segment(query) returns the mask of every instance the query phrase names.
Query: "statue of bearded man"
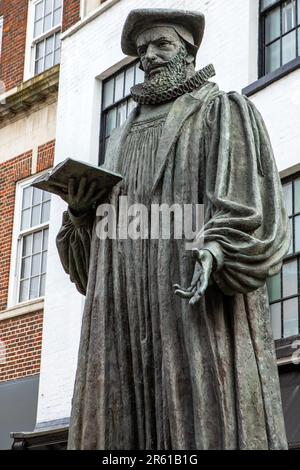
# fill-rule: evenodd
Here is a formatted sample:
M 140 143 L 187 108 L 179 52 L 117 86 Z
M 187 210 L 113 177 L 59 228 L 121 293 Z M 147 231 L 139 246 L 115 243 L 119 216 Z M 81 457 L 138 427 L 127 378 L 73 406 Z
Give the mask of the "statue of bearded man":
M 86 296 L 69 437 L 69 449 L 283 449 L 287 447 L 265 279 L 279 271 L 290 242 L 289 226 L 283 205 L 281 186 L 267 132 L 261 117 L 252 103 L 235 92 L 225 93 L 207 79 L 214 75 L 213 65 L 195 72 L 195 58 L 203 36 L 204 16 L 197 12 L 157 9 L 131 10 L 124 27 L 122 41 L 123 53 L 139 58 L 145 74 L 145 83 L 133 87 L 132 96 L 137 104 L 124 126 L 113 133 L 106 155 L 105 167 L 121 174 L 124 180 L 104 196 L 97 194 L 93 185 L 88 187 L 83 177 L 80 181 L 71 180 L 66 200 L 69 205 L 56 240 L 62 264 L 79 291 Z M 139 203 L 149 208 L 154 204 L 203 204 L 205 208 L 204 245 L 187 252 L 185 239 L 98 239 L 96 227 L 98 218 L 94 208 L 94 202 L 110 202 L 119 212 L 120 196 L 126 196 L 130 205 Z

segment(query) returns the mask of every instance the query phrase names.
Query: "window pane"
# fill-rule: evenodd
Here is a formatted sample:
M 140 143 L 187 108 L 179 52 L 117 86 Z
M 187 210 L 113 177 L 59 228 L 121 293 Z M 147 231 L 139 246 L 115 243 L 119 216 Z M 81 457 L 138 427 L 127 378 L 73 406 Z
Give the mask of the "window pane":
M 43 1 L 38 3 L 37 3 L 35 7 L 35 21 L 40 20 L 43 16 Z
M 115 108 L 108 112 L 108 113 L 106 117 L 106 126 L 105 137 L 111 136 L 110 135 L 112 131 L 116 126 L 116 118 L 117 112 L 116 108 Z
M 284 264 L 282 270 L 283 293 L 283 297 L 288 297 L 294 295 L 298 293 L 297 267 L 297 259 L 292 261 Z
M 292 32 L 288 34 L 282 38 L 282 63 L 284 64 L 292 60 L 296 57 L 296 31 L 292 31 Z
M 32 256 L 31 272 L 31 276 L 35 276 L 40 274 L 41 264 L 41 254 L 36 254 Z
M 294 183 L 294 212 L 296 213 L 300 212 L 300 179 L 296 179 Z
M 52 67 L 53 63 L 53 53 L 52 53 L 48 55 L 46 55 L 45 60 L 45 70 L 50 69 L 48 68 Z
M 46 15 L 52 12 L 52 8 L 53 0 L 45 0 L 45 15 Z
M 293 214 L 293 206 L 292 201 L 293 203 L 292 196 L 292 182 L 287 184 L 286 183 L 283 187 L 283 190 L 285 205 L 287 212 L 287 213 L 289 216 Z
M 126 70 L 125 79 L 125 96 L 130 95 L 130 90 L 134 84 L 134 66 Z
M 37 37 L 43 33 L 43 19 L 36 21 L 34 25 L 34 37 Z
M 43 252 L 45 253 L 42 253 L 42 258 L 41 273 L 46 273 L 47 265 L 47 252 Z
M 54 0 L 54 9 L 56 9 L 62 6 L 62 0 Z
M 262 8 L 264 9 L 270 6 L 275 3 L 276 3 L 277 0 L 262 0 Z
M 52 24 L 52 14 L 48 14 L 50 15 L 45 16 L 44 21 L 44 26 L 43 31 L 45 32 L 49 30 L 50 28 L 51 30 Z
M 46 278 L 45 274 L 40 277 L 40 291 L 39 295 L 40 297 L 45 295 L 45 284 Z
M 300 22 L 300 0 L 296 0 L 298 1 L 298 9 L 297 7 L 298 11 L 298 19 L 297 23 L 299 26 Z
M 28 278 L 30 277 L 30 271 L 31 261 L 31 257 L 27 257 L 22 259 L 21 270 L 21 279 Z
M 279 68 L 280 66 L 280 40 L 279 40 L 269 46 L 266 47 L 265 51 L 266 73 L 269 73 Z
M 32 209 L 31 220 L 31 227 L 32 227 L 36 226 L 40 224 L 40 211 L 41 207 L 39 204 L 38 206 L 34 206 Z
M 113 79 L 111 80 L 110 80 L 104 84 L 104 92 L 103 90 L 104 96 L 104 109 L 112 104 L 113 104 L 114 85 L 114 79 Z
M 48 236 L 49 230 L 47 229 L 45 230 L 43 230 L 43 250 L 46 250 L 48 246 Z
M 48 221 L 50 216 L 50 201 L 47 202 L 42 204 L 41 222 L 42 223 L 44 223 Z
M 274 276 L 270 277 L 267 281 L 267 285 L 269 297 L 269 302 L 273 302 L 281 298 L 281 276 L 280 272 Z
M 29 228 L 30 224 L 30 216 L 31 210 L 29 209 L 27 209 L 22 211 L 21 222 L 21 230 L 25 230 L 25 229 Z
M 123 98 L 124 96 L 124 72 L 123 72 L 116 77 L 115 90 L 115 98 L 114 100 L 115 102 Z
M 53 16 L 53 27 L 59 25 L 61 22 L 61 15 L 62 17 L 61 11 L 63 10 L 59 9 L 57 10 L 55 10 Z
M 298 298 L 294 298 L 283 302 L 283 308 L 284 330 L 284 337 L 287 337 L 297 335 L 299 330 L 298 325 Z
M 55 36 L 55 49 L 60 49 L 61 45 L 61 35 L 60 33 L 56 33 Z
M 33 234 L 33 253 L 38 253 L 42 251 L 42 231 L 40 231 Z
M 33 205 L 36 205 L 41 203 L 42 195 L 42 191 L 36 188 L 33 188 Z
M 296 216 L 294 220 L 295 226 L 295 251 L 298 252 L 300 251 L 300 216 Z
M 47 191 L 42 191 L 42 200 L 43 202 L 47 201 L 51 199 L 51 194 Z
M 59 64 L 60 62 L 60 58 L 61 54 L 60 49 L 59 49 L 55 51 L 54 56 L 54 65 Z
M 44 68 L 44 59 L 39 59 L 41 60 L 36 61 L 35 66 L 35 74 L 39 74 L 39 73 L 43 72 Z
M 292 29 L 296 26 L 296 15 L 295 4 L 295 0 L 288 0 L 283 3 L 282 14 L 282 34 L 284 34 Z
M 35 277 L 30 279 L 30 287 L 29 298 L 31 299 L 39 297 L 39 277 Z
M 43 57 L 45 53 L 44 51 L 45 41 L 42 41 L 36 44 L 36 60 L 43 58 Z
M 32 252 L 32 239 L 33 237 L 31 233 L 30 235 L 23 237 L 23 241 L 22 256 L 26 256 L 31 254 Z
M 125 121 L 127 117 L 127 102 L 126 102 L 118 106 L 117 113 L 117 127 L 120 127 Z
M 54 35 L 46 39 L 46 44 L 45 53 L 47 54 L 51 53 L 54 49 Z
M 265 19 L 265 44 L 266 44 L 272 41 L 280 36 L 280 7 L 273 9 L 270 13 L 268 13 Z
M 28 187 L 23 190 L 23 191 L 22 209 L 28 208 L 31 206 L 32 202 L 32 187 Z
M 29 280 L 25 280 L 20 282 L 19 303 L 20 302 L 22 302 L 28 300 L 28 294 L 29 284 Z
M 278 303 L 270 306 L 273 335 L 274 340 L 280 339 L 281 337 L 281 305 L 282 304 Z
M 143 83 L 144 81 L 144 72 L 139 68 L 139 64 L 137 64 L 136 67 L 136 71 L 135 84 Z
M 294 251 L 294 247 L 293 240 L 294 242 L 293 225 L 293 219 L 291 219 L 293 218 L 289 219 L 291 230 L 291 241 L 289 250 L 287 254 L 288 255 L 292 254 Z

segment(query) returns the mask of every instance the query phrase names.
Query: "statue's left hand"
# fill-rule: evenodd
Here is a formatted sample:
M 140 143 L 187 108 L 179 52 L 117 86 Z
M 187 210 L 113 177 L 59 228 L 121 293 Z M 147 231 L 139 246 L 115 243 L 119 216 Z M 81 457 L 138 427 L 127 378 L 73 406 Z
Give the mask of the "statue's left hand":
M 191 305 L 195 305 L 201 298 L 204 294 L 207 288 L 208 284 L 213 268 L 213 256 L 208 250 L 202 249 L 204 250 L 193 249 L 193 254 L 196 260 L 196 263 L 193 278 L 190 287 L 186 288 L 183 288 L 177 284 L 174 285 L 175 290 L 175 294 L 185 299 L 190 299 L 189 302 Z

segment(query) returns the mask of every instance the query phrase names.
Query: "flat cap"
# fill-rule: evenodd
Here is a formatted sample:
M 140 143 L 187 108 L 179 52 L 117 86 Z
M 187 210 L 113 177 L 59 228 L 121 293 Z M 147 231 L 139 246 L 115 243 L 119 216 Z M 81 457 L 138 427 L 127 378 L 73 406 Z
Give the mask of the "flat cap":
M 121 45 L 123 53 L 130 56 L 138 56 L 136 44 L 136 38 L 141 32 L 157 25 L 169 25 L 173 27 L 183 39 L 184 39 L 194 48 L 196 52 L 199 48 L 203 38 L 205 23 L 205 16 L 201 13 L 196 11 L 167 9 L 134 9 L 129 14 L 124 25 L 122 34 Z

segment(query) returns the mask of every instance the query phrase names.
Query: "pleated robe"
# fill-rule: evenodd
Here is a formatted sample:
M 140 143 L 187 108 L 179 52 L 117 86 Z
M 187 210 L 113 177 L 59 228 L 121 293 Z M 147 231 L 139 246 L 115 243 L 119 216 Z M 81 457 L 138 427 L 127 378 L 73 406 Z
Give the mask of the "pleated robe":
M 287 447 L 267 292 L 265 287 L 266 277 L 280 271 L 282 259 L 288 250 L 290 238 L 288 220 L 284 208 L 281 186 L 266 128 L 259 113 L 248 99 L 234 92 L 224 94 L 214 83 L 206 83 L 197 90 L 176 99 L 153 142 L 151 172 L 146 157 L 150 159 L 142 130 L 140 134 L 140 163 L 135 159 L 136 172 L 128 161 L 132 154 L 128 150 L 139 107 L 134 110 L 123 128 L 114 133 L 107 152 L 105 167 L 123 174 L 124 180 L 111 191 L 106 201 L 114 205 L 118 213 L 119 195 L 127 195 L 130 202 L 144 202 L 149 208 L 151 204 L 205 204 L 204 246 L 214 255 L 215 266 L 209 287 L 199 303 L 194 306 L 174 295 L 173 284 L 190 286 L 195 264 L 192 253 L 185 249 L 185 240 L 101 240 L 96 236 L 98 219 L 93 211 L 75 218 L 70 211 L 64 213 L 62 226 L 57 238 L 57 245 L 63 267 L 82 294 L 86 295 L 71 418 L 68 449 L 283 449 Z

